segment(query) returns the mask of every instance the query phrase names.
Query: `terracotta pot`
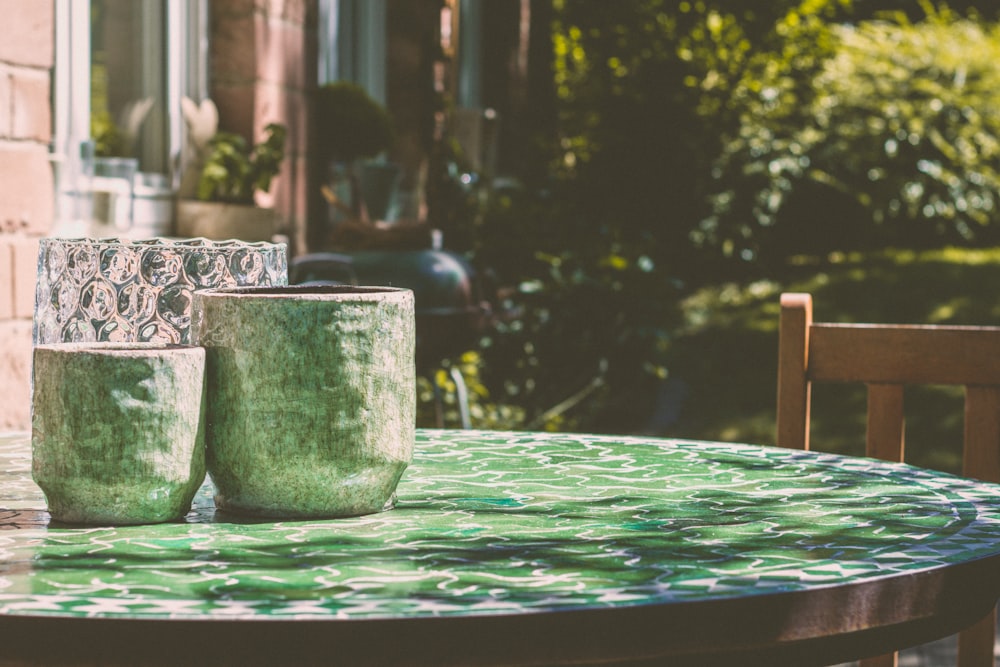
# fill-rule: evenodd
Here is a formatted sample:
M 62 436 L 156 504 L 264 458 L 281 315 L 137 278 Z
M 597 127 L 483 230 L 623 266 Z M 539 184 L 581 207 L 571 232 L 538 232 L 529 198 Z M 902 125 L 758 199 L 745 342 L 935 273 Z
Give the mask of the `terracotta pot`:
M 225 511 L 271 517 L 327 517 L 366 514 L 390 507 L 396 485 L 412 458 L 415 435 L 415 330 L 413 293 L 405 289 L 339 286 L 295 286 L 202 291 L 194 295 L 193 339 L 206 348 L 207 405 L 206 421 L 207 467 L 217 490 L 216 505 Z
M 192 200 L 179 200 L 177 206 L 177 234 L 182 237 L 197 237 L 216 240 L 238 239 L 246 241 L 271 241 L 279 227 L 279 217 L 273 209 L 254 206 Z
M 181 518 L 189 511 L 193 497 L 205 479 L 203 412 L 205 351 L 197 347 L 136 343 L 38 345 L 33 351 L 32 456 L 33 478 L 45 494 L 52 520 L 69 523 L 112 524 L 157 523 Z

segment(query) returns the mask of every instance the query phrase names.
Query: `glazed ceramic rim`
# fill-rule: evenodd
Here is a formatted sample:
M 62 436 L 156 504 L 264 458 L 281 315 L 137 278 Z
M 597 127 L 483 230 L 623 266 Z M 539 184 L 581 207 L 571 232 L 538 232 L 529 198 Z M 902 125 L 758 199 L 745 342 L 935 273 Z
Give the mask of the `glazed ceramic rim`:
M 239 248 L 278 249 L 287 247 L 286 243 L 282 242 L 262 241 L 246 241 L 239 239 L 215 240 L 202 237 L 182 238 L 175 238 L 157 237 L 146 239 L 131 239 L 115 237 L 89 238 L 76 238 L 48 237 L 41 239 L 41 243 L 73 246 L 141 247 L 214 248 Z
M 189 344 L 167 343 L 142 341 L 128 342 L 88 342 L 51 343 L 34 345 L 33 349 L 48 353 L 65 354 L 91 354 L 109 356 L 122 356 L 130 354 L 160 354 L 164 353 L 173 354 L 204 354 L 204 347 Z
M 413 294 L 412 289 L 387 286 L 319 285 L 298 284 L 300 285 L 253 286 L 197 290 L 194 294 L 194 298 L 225 298 L 279 300 L 287 299 L 324 301 L 342 300 L 352 298 L 361 298 L 382 295 L 386 297 L 402 297 Z

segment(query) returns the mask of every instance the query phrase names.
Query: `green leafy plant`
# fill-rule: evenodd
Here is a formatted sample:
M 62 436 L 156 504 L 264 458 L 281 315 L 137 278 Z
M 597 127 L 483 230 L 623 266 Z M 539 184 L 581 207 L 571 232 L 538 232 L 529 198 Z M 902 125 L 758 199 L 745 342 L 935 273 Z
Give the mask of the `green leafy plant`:
M 283 156 L 287 130 L 283 124 L 271 123 L 265 127 L 265 140 L 252 146 L 242 136 L 227 132 L 219 132 L 209 141 L 207 154 L 198 185 L 197 196 L 200 200 L 252 205 L 256 191 L 268 192 L 273 177 L 278 173 Z
M 95 144 L 95 155 L 99 157 L 117 157 L 125 155 L 125 139 L 121 131 L 110 114 L 106 111 L 91 113 L 91 127 L 90 132 Z
M 483 356 L 477 351 L 468 351 L 444 362 L 445 366 L 461 374 L 468 393 L 467 400 L 470 422 L 474 428 L 504 430 L 510 430 L 522 428 L 526 424 L 524 410 L 520 407 L 497 402 L 482 382 Z M 429 376 L 417 377 L 417 426 L 426 428 L 445 427 L 457 427 L 461 425 L 459 402 L 454 377 L 443 367 Z

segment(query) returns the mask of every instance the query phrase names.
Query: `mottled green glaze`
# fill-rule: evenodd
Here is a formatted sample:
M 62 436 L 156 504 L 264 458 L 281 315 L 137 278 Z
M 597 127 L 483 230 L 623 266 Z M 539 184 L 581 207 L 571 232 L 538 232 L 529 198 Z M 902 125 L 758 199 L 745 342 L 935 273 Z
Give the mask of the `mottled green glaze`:
M 184 517 L 205 477 L 203 414 L 205 352 L 199 348 L 137 343 L 109 343 L 42 345 L 34 348 L 32 414 L 33 477 L 44 492 L 52 519 L 69 523 L 108 524 L 156 523 Z
M 359 515 L 384 509 L 412 457 L 415 429 L 414 307 L 412 291 L 386 288 L 294 287 L 204 291 L 195 294 L 193 336 L 207 351 L 207 466 L 217 489 L 216 505 L 231 512 L 273 517 L 319 517 Z
M 48 526 L 40 491 L 30 481 L 25 437 L 0 437 L 0 614 L 114 618 L 253 619 L 402 619 L 587 610 L 705 601 L 816 590 L 895 577 L 907 577 L 1000 554 L 1000 487 L 899 464 L 795 450 L 741 445 L 591 435 L 418 430 L 414 460 L 398 487 L 398 503 L 394 511 L 332 520 L 282 521 L 244 520 L 214 511 L 211 483 L 206 482 L 185 522 L 133 527 L 70 529 Z

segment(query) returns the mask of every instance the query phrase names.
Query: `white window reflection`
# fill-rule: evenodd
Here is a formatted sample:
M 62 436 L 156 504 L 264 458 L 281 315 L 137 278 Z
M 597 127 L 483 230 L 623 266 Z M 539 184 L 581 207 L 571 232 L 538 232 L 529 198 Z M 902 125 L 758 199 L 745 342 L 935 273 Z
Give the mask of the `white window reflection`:
M 206 68 L 206 4 L 204 0 L 56 0 L 56 58 L 54 80 L 54 125 L 52 155 L 57 185 L 56 234 L 72 236 L 126 235 L 137 237 L 171 234 L 172 199 L 178 183 L 184 130 L 179 101 L 184 94 L 200 101 L 207 93 Z

